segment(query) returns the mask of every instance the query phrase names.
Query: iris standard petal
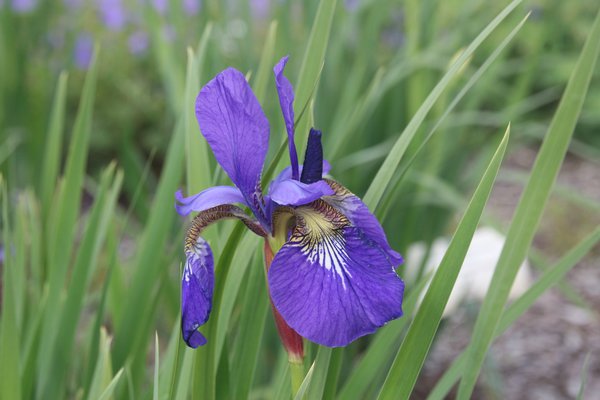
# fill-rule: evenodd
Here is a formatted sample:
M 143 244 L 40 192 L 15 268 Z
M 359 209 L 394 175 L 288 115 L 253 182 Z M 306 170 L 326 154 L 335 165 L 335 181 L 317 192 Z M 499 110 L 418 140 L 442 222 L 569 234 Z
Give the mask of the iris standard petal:
M 355 195 L 342 185 L 330 179 L 325 180 L 334 191 L 336 195 L 323 198 L 323 200 L 332 206 L 347 217 L 352 224 L 362 230 L 365 235 L 379 245 L 385 252 L 391 263 L 395 266 L 397 266 L 403 263 L 403 258 L 399 253 L 392 249 L 388 242 L 384 231 L 381 225 L 375 216 L 370 211 L 360 198 Z
M 186 246 L 186 263 L 183 271 L 181 300 L 182 316 L 181 325 L 183 338 L 188 346 L 194 348 L 206 344 L 207 340 L 198 330 L 200 326 L 207 322 L 211 311 L 214 282 L 214 263 L 211 250 L 207 242 L 199 236 L 196 241 L 190 246 Z
M 269 192 L 270 199 L 280 205 L 298 206 L 307 204 L 324 196 L 331 195 L 335 193 L 328 184 L 323 180 L 309 184 L 306 184 L 294 179 L 287 179 L 276 182 L 274 181 L 270 187 Z
M 276 254 L 268 274 L 270 293 L 275 306 L 289 325 L 301 335 L 319 344 L 331 347 L 345 346 L 357 338 L 373 332 L 387 322 L 402 315 L 403 282 L 397 275 L 385 251 L 333 207 L 320 200 L 294 210 L 297 223 L 288 241 Z
M 292 179 L 292 172 L 291 167 L 286 167 L 273 179 L 272 184 L 276 182 L 279 182 L 288 179 Z M 327 160 L 323 160 L 323 175 L 326 175 L 331 170 L 331 166 L 329 162 Z M 303 170 L 303 164 L 299 165 L 299 173 L 301 174 Z
M 248 205 L 259 219 L 263 219 L 260 179 L 262 168 L 268 148 L 269 134 L 269 124 L 259 103 L 242 73 L 232 68 L 229 68 L 220 73 L 203 87 L 196 100 L 196 114 L 201 131 L 208 142 L 217 160 L 234 183 L 240 190 L 245 198 Z
M 309 184 L 321 180 L 323 173 L 323 150 L 321 140 L 322 135 L 321 131 L 311 128 L 309 133 L 303 166 L 304 166 L 301 176 L 300 181 Z
M 176 202 L 175 208 L 180 215 L 185 216 L 193 211 L 200 212 L 219 205 L 226 204 L 240 203 L 245 204 L 245 199 L 239 189 L 229 186 L 216 186 L 204 190 L 197 194 L 187 197 L 183 197 L 182 193 L 179 189 L 175 194 Z
M 284 118 L 288 139 L 288 145 L 292 175 L 292 179 L 299 180 L 298 158 L 294 140 L 294 111 L 293 107 L 294 97 L 294 93 L 292 85 L 283 73 L 289 57 L 285 56 L 276 64 L 273 70 L 281 109 Z

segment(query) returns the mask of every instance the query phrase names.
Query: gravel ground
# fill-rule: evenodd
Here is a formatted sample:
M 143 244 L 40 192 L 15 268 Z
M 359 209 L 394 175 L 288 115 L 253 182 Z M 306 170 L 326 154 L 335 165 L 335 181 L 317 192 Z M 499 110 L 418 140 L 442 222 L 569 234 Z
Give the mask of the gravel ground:
M 473 396 L 474 399 L 557 400 L 576 398 L 581 385 L 583 367 L 587 356 L 587 381 L 583 399 L 600 399 L 600 249 L 597 247 L 567 275 L 568 286 L 589 305 L 590 309 L 583 308 L 565 296 L 565 291 L 554 288 L 545 293 L 511 328 L 494 343 L 483 374 Z M 600 213 L 553 194 L 546 210 L 539 232 L 534 241 L 535 248 L 554 261 L 600 224 Z M 428 358 L 413 397 L 417 399 L 424 398 L 453 360 L 468 343 L 479 305 L 464 305 L 459 311 L 445 320 Z M 558 179 L 559 185 L 584 196 L 600 205 L 600 164 L 582 160 L 573 156 L 567 156 Z M 499 181 L 494 190 L 487 211 L 508 226 L 521 191 L 521 185 Z M 525 147 L 511 152 L 503 171 L 529 172 L 537 149 Z

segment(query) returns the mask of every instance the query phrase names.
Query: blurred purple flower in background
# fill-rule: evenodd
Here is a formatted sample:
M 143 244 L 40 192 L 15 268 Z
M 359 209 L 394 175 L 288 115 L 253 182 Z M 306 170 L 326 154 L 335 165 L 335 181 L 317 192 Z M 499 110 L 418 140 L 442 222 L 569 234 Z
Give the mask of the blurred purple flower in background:
M 75 65 L 78 69 L 85 70 L 88 68 L 92 57 L 94 46 L 94 42 L 91 34 L 85 32 L 78 35 L 74 46 L 73 55 Z
M 258 19 L 263 20 L 268 19 L 271 7 L 271 0 L 250 0 L 250 10 L 254 19 Z
M 64 3 L 66 7 L 72 10 L 76 10 L 81 8 L 83 4 L 83 0 L 63 0 Z
M 199 0 L 183 0 L 183 4 L 182 4 L 184 11 L 188 14 L 192 16 L 198 14 L 199 11 L 201 7 L 201 1 Z
M 122 30 L 127 22 L 127 14 L 124 8 L 121 0 L 100 0 L 98 4 L 98 9 L 100 13 L 103 24 L 110 30 L 114 31 L 118 31 Z
M 31 12 L 36 8 L 38 4 L 37 0 L 12 0 L 11 5 L 12 10 L 16 13 L 23 14 Z
M 130 35 L 128 39 L 128 46 L 131 53 L 132 54 L 137 56 L 146 53 L 149 43 L 149 39 L 147 33 L 143 31 L 139 30 Z
M 168 9 L 168 0 L 151 0 L 152 5 L 155 10 L 161 15 L 165 15 Z

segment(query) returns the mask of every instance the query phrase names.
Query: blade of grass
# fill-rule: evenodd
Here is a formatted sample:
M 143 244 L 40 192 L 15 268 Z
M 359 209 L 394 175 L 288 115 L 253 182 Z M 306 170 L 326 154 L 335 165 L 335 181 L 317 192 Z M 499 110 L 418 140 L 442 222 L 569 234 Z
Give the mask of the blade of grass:
M 71 283 L 68 288 L 65 301 L 59 312 L 55 317 L 59 322 L 56 340 L 52 345 L 53 350 L 52 357 L 44 360 L 51 363 L 40 367 L 51 371 L 50 377 L 42 391 L 47 396 L 51 398 L 59 397 L 64 378 L 75 342 L 75 336 L 78 323 L 84 303 L 84 297 L 90 281 L 98 262 L 98 256 L 105 240 L 109 222 L 114 214 L 114 210 L 124 174 L 120 172 L 115 176 L 115 166 L 114 162 L 104 172 L 93 209 L 79 248 L 77 254 L 73 269 Z
M 536 160 L 529 180 L 522 195 L 514 215 L 503 250 L 498 261 L 489 289 L 474 327 L 472 339 L 467 356 L 467 367 L 460 384 L 457 399 L 462 400 L 470 397 L 476 382 L 481 367 L 498 325 L 504 305 L 519 267 L 524 259 L 531 244 L 553 185 L 561 165 L 585 98 L 586 94 L 600 50 L 600 10 L 569 81 Z
M 304 399 L 322 399 L 324 391 L 330 364 L 331 356 L 334 349 L 322 346 L 318 346 L 318 351 L 313 366 L 311 367 L 312 375 L 306 386 L 305 393 L 302 397 Z M 303 384 L 300 386 L 304 386 L 304 382 Z
M 378 398 L 383 399 L 408 399 L 412 391 L 442 317 L 443 312 L 461 267 L 494 183 L 506 149 L 510 132 L 510 125 L 506 131 L 479 184 L 471 200 L 427 291 L 414 319 L 409 328 L 386 379 Z
M 514 0 L 502 10 L 481 32 L 455 61 L 431 92 L 410 121 L 398 139 L 378 171 L 364 197 L 363 201 L 372 209 L 376 209 L 400 162 L 409 145 L 415 136 L 424 119 L 444 90 L 448 86 L 464 64 L 481 44 L 516 7 L 520 4 L 522 0 Z
M 364 399 L 366 391 L 374 384 L 377 377 L 382 374 L 387 374 L 398 348 L 400 344 L 400 340 L 404 333 L 404 327 L 411 319 L 419 297 L 428 282 L 429 275 L 426 275 L 411 287 L 410 291 L 403 302 L 404 317 L 388 322 L 384 327 L 380 328 L 366 350 L 365 354 L 352 369 L 343 386 L 339 392 L 338 398 L 347 400 L 356 399 Z
M 269 308 L 269 299 L 262 262 L 262 256 L 257 254 L 247 274 L 245 293 L 240 314 L 240 321 L 237 329 L 239 333 L 231 357 L 231 374 L 233 386 L 233 399 L 247 399 L 254 377 L 266 319 Z
M 159 378 L 160 362 L 160 358 L 158 334 L 159 333 L 155 332 L 155 348 L 154 371 L 153 394 L 153 400 L 159 400 Z
M 504 311 L 500 320 L 498 328 L 494 335 L 495 339 L 501 335 L 537 301 L 542 294 L 562 280 L 565 276 L 594 246 L 600 242 L 600 228 L 598 228 L 584 239 L 565 255 L 553 266 L 545 270 L 535 284 L 533 285 Z M 462 375 L 467 360 L 466 356 L 467 349 L 460 356 L 456 358 L 450 367 L 446 371 L 428 396 L 428 400 L 441 400 L 445 398 L 453 386 Z
M 201 136 L 195 116 L 195 100 L 200 88 L 200 77 L 201 64 L 200 60 L 204 60 L 206 56 L 207 44 L 211 34 L 212 28 L 212 24 L 209 23 L 204 30 L 198 49 L 198 55 L 195 56 L 193 50 L 188 48 L 188 59 L 184 106 L 183 111 L 185 123 L 185 130 L 186 144 L 185 148 L 186 170 L 187 188 L 188 194 L 192 194 L 197 193 L 211 185 L 212 181 L 211 173 L 212 169 L 210 162 L 210 151 L 205 140 Z
M 12 284 L 15 265 L 11 254 L 10 243 L 13 243 L 10 224 L 8 218 L 8 201 L 6 184 L 1 174 L 0 177 L 0 193 L 2 204 L 2 230 L 3 242 L 5 245 L 5 257 L 2 270 L 2 313 L 0 316 L 0 360 L 0 397 L 7 399 L 21 399 L 20 370 L 20 355 L 19 351 L 20 347 L 20 330 L 17 325 L 15 300 L 19 293 L 14 293 Z
M 51 365 L 53 346 L 58 330 L 58 320 L 54 317 L 59 314 L 60 298 L 64 286 L 74 241 L 73 237 L 80 208 L 80 202 L 91 131 L 92 118 L 96 84 L 98 48 L 96 46 L 85 81 L 67 158 L 63 182 L 58 199 L 55 225 L 48 225 L 47 230 L 48 276 L 48 293 L 44 307 L 44 334 L 42 335 L 37 373 L 36 399 L 42 399 L 44 395 L 41 389 L 45 388 L 50 378 L 49 374 L 53 371 L 41 367 L 45 365 Z
M 294 110 L 299 110 L 306 105 L 311 97 L 311 92 L 314 85 L 320 72 L 321 66 L 324 62 L 325 54 L 329 40 L 337 0 L 321 0 L 319 5 L 315 19 L 313 23 L 308 42 L 301 66 L 296 87 L 294 106 Z M 298 148 L 298 154 L 304 154 L 305 147 L 307 141 L 311 116 L 307 113 L 297 122 L 295 136 L 295 141 Z
M 52 199 L 52 194 L 56 186 L 56 182 L 60 164 L 61 147 L 64 127 L 64 120 L 66 108 L 66 94 L 68 74 L 63 71 L 59 76 L 51 113 L 49 128 L 47 134 L 44 155 L 44 162 L 40 177 L 40 199 L 43 206 L 43 215 L 47 215 Z

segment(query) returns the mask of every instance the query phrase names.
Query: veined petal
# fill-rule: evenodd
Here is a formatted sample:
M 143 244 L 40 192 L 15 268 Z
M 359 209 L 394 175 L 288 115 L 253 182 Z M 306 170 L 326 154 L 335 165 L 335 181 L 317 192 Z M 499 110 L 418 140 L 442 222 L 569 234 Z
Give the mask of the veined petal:
M 243 195 L 248 205 L 259 219 L 264 219 L 260 186 L 260 176 L 268 148 L 269 132 L 269 124 L 259 103 L 242 73 L 232 68 L 229 68 L 220 73 L 203 87 L 196 100 L 196 114 L 201 131 L 208 142 L 217 160 Z
M 272 184 L 269 191 L 269 198 L 280 205 L 298 206 L 307 204 L 324 196 L 334 194 L 334 192 L 328 184 L 323 180 L 309 184 L 306 184 L 294 179 L 286 179 Z
M 361 229 L 366 236 L 377 243 L 385 252 L 393 265 L 397 266 L 403 263 L 403 259 L 401 255 L 391 248 L 388 242 L 384 231 L 381 225 L 375 216 L 370 211 L 360 198 L 355 195 L 342 185 L 330 179 L 324 179 L 336 193 L 332 196 L 325 197 L 322 199 L 347 217 L 353 225 Z
M 175 208 L 180 215 L 185 216 L 193 211 L 200 212 L 219 205 L 238 203 L 246 204 L 244 197 L 238 188 L 228 186 L 216 186 L 204 190 L 197 194 L 188 197 L 184 197 L 179 189 L 175 194 L 176 202 Z
M 310 204 L 295 209 L 296 225 L 288 241 L 276 254 L 268 274 L 270 292 L 274 304 L 288 324 L 301 335 L 319 344 L 332 347 L 344 346 L 361 336 L 371 333 L 387 322 L 402 315 L 402 301 L 404 284 L 396 274 L 392 263 L 384 250 L 335 208 L 320 199 Z
M 285 123 L 288 139 L 288 144 L 292 174 L 292 179 L 299 180 L 298 158 L 294 140 L 294 111 L 293 107 L 294 97 L 294 93 L 292 85 L 283 73 L 289 57 L 285 56 L 276 64 L 273 70 L 275 76 L 275 80 L 281 108 Z
M 183 339 L 189 347 L 195 348 L 202 345 L 206 344 L 207 340 L 198 330 L 199 327 L 207 322 L 211 311 L 214 282 L 214 262 L 211 249 L 205 240 L 198 236 L 195 242 L 188 248 L 186 248 L 186 261 L 182 277 L 182 282 L 181 303 L 182 313 L 181 326 Z

